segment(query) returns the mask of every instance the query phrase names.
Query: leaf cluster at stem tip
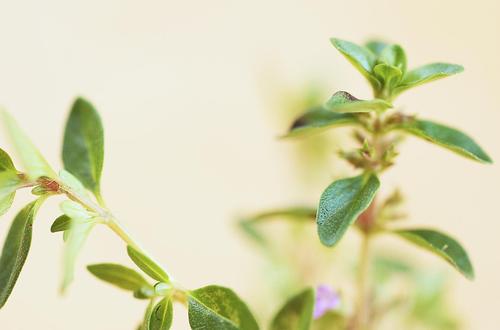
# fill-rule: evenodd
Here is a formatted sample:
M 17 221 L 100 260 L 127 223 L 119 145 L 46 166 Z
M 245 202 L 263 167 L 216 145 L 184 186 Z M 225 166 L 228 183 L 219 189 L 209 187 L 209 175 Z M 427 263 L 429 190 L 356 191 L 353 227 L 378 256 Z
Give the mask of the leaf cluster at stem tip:
M 334 247 L 341 239 L 349 227 L 355 223 L 364 234 L 374 234 L 380 232 L 392 232 L 434 253 L 447 261 L 467 277 L 473 278 L 472 266 L 464 249 L 454 240 L 444 234 L 428 234 L 433 230 L 419 229 L 405 234 L 401 231 L 394 232 L 388 227 L 388 223 L 381 220 L 375 215 L 381 212 L 375 200 L 380 184 L 379 177 L 384 171 L 393 166 L 398 155 L 397 147 L 406 135 L 411 135 L 449 150 L 466 158 L 482 163 L 492 163 L 492 159 L 471 137 L 457 129 L 413 115 L 409 115 L 395 109 L 392 103 L 398 95 L 414 87 L 462 72 L 464 67 L 455 64 L 441 63 L 433 63 L 412 69 L 408 68 L 406 53 L 400 45 L 374 41 L 368 42 L 364 46 L 332 37 L 331 43 L 367 80 L 373 89 L 374 98 L 370 100 L 360 99 L 345 91 L 337 91 L 323 105 L 319 105 L 307 111 L 294 120 L 285 138 L 302 137 L 323 132 L 334 127 L 352 127 L 353 137 L 358 147 L 351 150 L 340 150 L 339 155 L 361 173 L 356 176 L 333 181 L 322 193 L 316 213 L 317 230 L 322 244 Z M 417 235 L 417 233 L 428 233 L 425 235 Z M 452 254 L 449 249 L 454 246 Z

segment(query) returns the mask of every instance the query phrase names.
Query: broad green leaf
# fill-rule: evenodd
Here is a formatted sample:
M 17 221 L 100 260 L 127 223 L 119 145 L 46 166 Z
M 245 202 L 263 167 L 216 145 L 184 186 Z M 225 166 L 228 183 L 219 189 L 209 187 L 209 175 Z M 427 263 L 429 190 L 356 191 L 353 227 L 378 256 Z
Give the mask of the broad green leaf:
M 172 301 L 169 297 L 165 297 L 154 307 L 149 318 L 149 325 L 148 330 L 167 330 L 171 328 L 173 317 L 173 306 Z
M 420 85 L 426 83 L 462 72 L 463 70 L 463 66 L 454 64 L 440 63 L 433 63 L 408 71 L 403 78 L 400 84 L 394 91 L 394 95 L 400 94 L 402 92 L 406 90 Z
M 188 293 L 188 308 L 189 322 L 192 329 L 206 329 L 229 330 L 259 330 L 257 322 L 244 302 L 230 289 L 218 286 L 211 285 L 192 291 Z
M 11 206 L 15 196 L 16 191 L 22 183 L 22 181 L 17 174 L 17 173 L 11 170 L 6 170 L 1 172 L 0 173 L 0 216 L 4 214 L 8 211 Z
M 365 45 L 365 47 L 377 56 L 381 56 L 380 55 L 382 52 L 388 45 L 387 43 L 377 40 L 370 40 L 372 41 L 368 41 Z
M 380 183 L 375 174 L 364 174 L 355 177 L 343 179 L 333 182 L 323 193 L 320 199 L 317 217 L 318 231 L 321 242 L 327 246 L 333 246 L 339 241 L 349 227 L 357 218 L 371 203 L 379 187 Z
M 446 148 L 468 158 L 484 163 L 492 163 L 492 160 L 480 146 L 470 137 L 459 130 L 430 121 L 414 119 L 403 123 L 396 126 L 396 129 L 400 129 L 406 132 Z
M 100 197 L 100 182 L 104 157 L 104 142 L 103 127 L 99 115 L 91 103 L 79 97 L 74 103 L 65 128 L 63 148 L 63 157 L 64 167 L 81 181 L 85 187 Z
M 155 280 L 162 282 L 170 282 L 168 274 L 155 262 L 150 258 L 141 252 L 129 245 L 127 248 L 127 252 L 132 261 L 145 273 Z
M 25 262 L 30 248 L 32 235 L 32 227 L 35 215 L 43 202 L 45 198 L 41 197 L 23 208 L 17 215 L 14 220 L 7 235 L 0 258 L 0 309 L 4 306 L 13 289 Z
M 311 330 L 346 330 L 347 326 L 346 318 L 342 315 L 337 312 L 331 311 L 325 314 L 321 317 L 314 320 L 310 329 Z
M 144 277 L 134 270 L 124 266 L 118 264 L 106 263 L 100 264 L 95 264 L 87 266 L 87 268 L 93 275 L 102 280 L 125 290 L 134 291 L 140 290 L 143 288 L 148 288 L 153 290 L 153 287 L 148 283 Z
M 314 289 L 309 288 L 294 296 L 289 300 L 286 303 L 278 312 L 272 321 L 270 329 L 273 330 L 309 330 L 312 322 L 315 299 Z
M 392 107 L 391 104 L 381 99 L 366 100 L 362 100 L 358 99 L 349 93 L 344 91 L 338 91 L 326 102 L 325 107 L 328 110 L 341 113 L 352 113 L 369 112 L 373 111 L 378 112 L 382 112 Z
M 69 230 L 74 222 L 71 218 L 64 214 L 55 219 L 50 229 L 52 233 Z
M 7 111 L 0 109 L 0 113 L 7 132 L 26 170 L 26 174 L 31 180 L 35 180 L 42 176 L 46 176 L 52 178 L 56 178 L 56 175 L 48 163 L 24 132 L 20 128 L 15 120 L 10 115 Z
M 437 231 L 428 229 L 413 229 L 409 230 L 396 230 L 394 233 L 419 246 L 435 254 L 444 259 L 467 278 L 472 280 L 474 277 L 474 272 L 473 267 L 465 250 L 456 240 L 449 236 Z
M 383 63 L 397 68 L 404 74 L 406 72 L 407 64 L 407 60 L 406 55 L 402 47 L 398 45 L 394 44 L 388 46 L 384 48 L 379 57 L 378 60 L 379 63 Z
M 0 148 L 0 172 L 8 171 L 17 172 L 17 171 L 13 163 L 11 158 L 8 154 L 7 152 Z
M 74 277 L 74 271 L 76 263 L 76 260 L 86 240 L 95 224 L 95 222 L 91 221 L 91 218 L 87 219 L 89 221 L 81 221 L 78 219 L 72 218 L 76 220 L 72 224 L 69 230 L 65 231 L 66 236 L 65 239 L 65 246 L 63 260 L 63 279 L 61 287 L 61 292 L 64 292 L 72 281 Z
M 321 106 L 308 111 L 296 119 L 293 123 L 288 133 L 283 137 L 293 137 L 310 135 L 319 133 L 333 127 L 351 125 L 358 125 L 359 121 L 354 114 L 346 113 L 338 113 L 327 110 Z
M 333 38 L 330 40 L 334 47 L 345 56 L 352 65 L 368 79 L 374 89 L 380 88 L 380 82 L 374 77 L 372 69 L 376 62 L 376 55 L 368 49 L 347 41 L 339 39 Z

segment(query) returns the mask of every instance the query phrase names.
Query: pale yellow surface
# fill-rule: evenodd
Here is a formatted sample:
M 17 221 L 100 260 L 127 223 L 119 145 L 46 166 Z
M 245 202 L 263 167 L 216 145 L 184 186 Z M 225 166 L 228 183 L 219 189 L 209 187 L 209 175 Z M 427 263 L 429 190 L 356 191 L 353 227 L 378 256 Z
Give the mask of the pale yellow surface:
M 286 128 L 271 120 L 269 98 L 275 85 L 298 86 L 314 78 L 322 79 L 332 92 L 339 87 L 361 97 L 369 97 L 368 85 L 329 44 L 328 37 L 335 36 L 359 42 L 371 36 L 381 36 L 404 44 L 411 66 L 441 60 L 463 64 L 467 70 L 462 75 L 413 90 L 397 100 L 407 110 L 463 128 L 476 138 L 498 163 L 500 159 L 499 141 L 500 105 L 500 2 L 496 0 L 458 1 L 449 0 L 393 1 L 222 1 L 124 1 L 62 1 L 0 1 L 0 102 L 15 115 L 53 165 L 60 166 L 59 153 L 63 122 L 73 97 L 80 94 L 90 98 L 100 110 L 106 127 L 106 156 L 102 190 L 111 208 L 154 255 L 188 288 L 215 282 L 235 288 L 245 299 L 256 300 L 257 256 L 241 239 L 234 227 L 234 215 L 245 211 L 303 201 L 290 165 L 291 146 L 274 138 Z M 466 245 L 477 270 L 477 280 L 471 283 L 452 273 L 455 302 L 473 330 L 499 330 L 500 268 L 499 167 L 480 165 L 420 141 L 410 139 L 402 150 L 397 167 L 382 178 L 385 185 L 401 184 L 409 199 L 412 224 L 427 224 L 448 230 Z M 0 312 L 0 330 L 46 329 L 51 330 L 131 330 L 142 315 L 145 304 L 128 298 L 127 294 L 95 281 L 84 269 L 86 263 L 113 261 L 128 262 L 122 244 L 102 227 L 89 241 L 80 260 L 75 282 L 67 296 L 61 299 L 58 292 L 62 239 L 49 233 L 50 222 L 58 213 L 55 200 L 42 211 L 36 222 L 31 254 L 10 301 Z M 179 307 L 174 329 L 186 329 L 185 312 Z M 4 238 L 13 210 L 0 220 L 0 238 Z M 315 202 L 321 191 L 318 187 L 305 201 Z M 24 192 L 14 205 L 19 208 L 29 195 Z M 1 146 L 13 151 L 2 136 Z

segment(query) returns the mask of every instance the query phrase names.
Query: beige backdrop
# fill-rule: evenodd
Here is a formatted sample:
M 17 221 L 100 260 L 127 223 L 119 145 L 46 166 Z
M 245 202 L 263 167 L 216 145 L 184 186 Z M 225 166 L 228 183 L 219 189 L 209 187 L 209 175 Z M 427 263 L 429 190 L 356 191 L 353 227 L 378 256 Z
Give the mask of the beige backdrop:
M 235 288 L 243 297 L 255 300 L 254 282 L 258 272 L 258 257 L 236 233 L 233 218 L 239 212 L 304 200 L 290 165 L 290 146 L 274 139 L 286 127 L 270 120 L 269 97 L 275 85 L 299 86 L 309 79 L 323 79 L 333 92 L 338 87 L 369 98 L 367 83 L 332 49 L 327 38 L 334 36 L 360 42 L 371 36 L 381 36 L 404 44 L 412 66 L 438 60 L 464 64 L 465 74 L 409 92 L 397 100 L 405 109 L 462 127 L 478 140 L 498 163 L 500 159 L 499 141 L 500 69 L 500 3 L 496 0 L 458 1 L 451 0 L 389 1 L 242 1 L 90 0 L 0 1 L 0 102 L 16 116 L 53 164 L 58 164 L 62 125 L 73 97 L 80 94 L 90 98 L 100 110 L 106 127 L 106 155 L 103 190 L 111 208 L 187 288 L 215 282 Z M 442 227 L 461 239 L 470 252 L 477 271 L 477 280 L 471 283 L 450 272 L 455 286 L 454 300 L 474 330 L 499 330 L 500 264 L 499 165 L 482 166 L 419 141 L 411 140 L 403 148 L 398 167 L 384 177 L 384 185 L 402 184 L 408 196 L 412 222 Z M 36 224 L 31 254 L 13 296 L 0 314 L 0 328 L 8 330 L 46 329 L 55 330 L 77 329 L 131 330 L 143 313 L 144 303 L 129 299 L 127 294 L 95 281 L 83 268 L 86 263 L 109 261 L 128 262 L 120 242 L 103 228 L 97 231 L 84 250 L 75 282 L 66 298 L 57 295 L 62 239 L 49 233 L 50 222 L 58 213 L 55 201 L 42 210 Z M 0 235 L 3 239 L 14 210 L 0 221 Z M 184 311 L 179 308 L 174 329 L 185 329 Z M 316 201 L 321 191 L 314 190 L 306 201 Z M 16 208 L 29 198 L 25 192 L 16 202 Z M 2 136 L 1 145 L 12 151 Z

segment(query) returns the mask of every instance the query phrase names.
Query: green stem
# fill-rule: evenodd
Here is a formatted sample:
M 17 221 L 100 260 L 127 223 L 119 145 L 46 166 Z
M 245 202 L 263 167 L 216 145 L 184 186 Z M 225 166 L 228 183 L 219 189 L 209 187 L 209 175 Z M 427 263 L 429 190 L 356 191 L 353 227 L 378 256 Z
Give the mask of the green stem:
M 90 211 L 98 214 L 100 218 L 102 218 L 104 224 L 106 225 L 119 237 L 128 245 L 139 251 L 151 259 L 154 260 L 141 246 L 136 239 L 135 240 L 122 224 L 112 214 L 109 210 L 100 205 L 105 205 L 100 196 L 98 197 L 99 203 L 95 202 L 87 196 L 80 194 L 69 187 L 59 182 L 61 186 L 61 191 L 70 199 L 80 204 Z
M 368 325 L 367 323 L 369 314 L 369 284 L 368 286 L 370 255 L 369 257 L 370 238 L 371 238 L 369 233 L 363 232 L 363 235 L 360 253 L 358 273 L 357 276 L 357 299 L 355 316 L 354 325 L 355 323 L 354 329 L 366 329 Z

